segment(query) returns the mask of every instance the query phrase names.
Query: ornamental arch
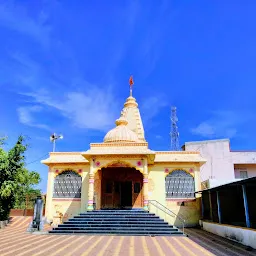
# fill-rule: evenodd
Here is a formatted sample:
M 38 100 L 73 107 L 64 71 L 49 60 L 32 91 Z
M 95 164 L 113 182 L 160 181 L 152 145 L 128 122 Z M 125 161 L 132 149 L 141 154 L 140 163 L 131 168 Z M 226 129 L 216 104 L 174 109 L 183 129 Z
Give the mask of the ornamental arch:
M 100 170 L 104 168 L 118 167 L 121 168 L 134 168 L 143 174 L 143 161 L 141 160 L 137 160 L 137 161 L 133 159 L 127 161 L 126 159 L 124 160 L 108 160 L 102 159 L 100 160 L 93 160 L 94 174 L 98 172 Z

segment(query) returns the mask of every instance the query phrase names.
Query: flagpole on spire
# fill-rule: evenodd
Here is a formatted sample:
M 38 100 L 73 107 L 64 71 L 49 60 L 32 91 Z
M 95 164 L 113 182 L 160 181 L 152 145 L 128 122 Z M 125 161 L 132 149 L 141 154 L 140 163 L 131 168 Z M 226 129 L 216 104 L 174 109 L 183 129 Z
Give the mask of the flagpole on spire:
M 130 97 L 132 97 L 132 88 L 134 83 L 133 78 L 131 75 L 129 79 L 130 91 Z

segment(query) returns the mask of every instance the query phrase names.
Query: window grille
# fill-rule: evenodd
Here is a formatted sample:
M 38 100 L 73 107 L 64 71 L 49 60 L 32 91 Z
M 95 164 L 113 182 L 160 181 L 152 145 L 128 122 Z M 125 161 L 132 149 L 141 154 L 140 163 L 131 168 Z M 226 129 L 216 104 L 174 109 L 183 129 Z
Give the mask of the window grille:
M 65 171 L 64 171 L 60 174 L 54 179 L 54 188 L 53 197 L 58 198 L 81 198 L 81 190 L 82 178 L 80 175 L 73 171 L 69 170 Z
M 176 170 L 166 176 L 165 180 L 166 194 L 166 198 L 194 198 L 195 196 L 195 187 L 194 180 L 193 176 L 189 174 L 182 170 Z

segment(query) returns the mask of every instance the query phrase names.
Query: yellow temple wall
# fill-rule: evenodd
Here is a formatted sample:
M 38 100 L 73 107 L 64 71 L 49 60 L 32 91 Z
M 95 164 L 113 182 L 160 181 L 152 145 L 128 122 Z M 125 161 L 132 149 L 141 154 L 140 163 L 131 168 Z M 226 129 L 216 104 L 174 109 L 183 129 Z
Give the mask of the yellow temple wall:
M 200 207 L 200 196 L 196 194 L 196 198 L 188 199 L 174 199 L 166 198 L 165 191 L 165 177 L 170 173 L 175 170 L 183 170 L 188 172 L 194 177 L 195 185 L 195 191 L 199 191 L 201 189 L 200 178 L 200 169 L 199 165 L 195 164 L 182 164 L 184 163 L 176 164 L 166 164 L 160 163 L 150 166 L 149 167 L 149 200 L 155 200 L 157 201 L 185 220 L 185 226 L 190 227 L 198 225 L 200 217 L 201 212 Z M 164 219 L 172 225 L 176 226 L 181 227 L 182 225 L 181 221 L 174 214 L 172 217 L 163 211 L 153 205 L 154 202 L 151 203 L 153 204 L 149 203 L 149 210 Z M 168 172 L 165 171 L 168 169 Z M 161 208 L 164 209 L 164 207 Z
M 56 224 L 77 214 L 86 211 L 88 202 L 89 176 L 89 172 L 90 168 L 89 164 L 83 165 L 69 164 L 71 165 L 54 165 L 49 168 L 46 205 L 46 218 Z M 191 199 L 166 199 L 165 192 L 165 177 L 171 172 L 175 170 L 184 170 L 190 173 L 194 177 L 195 183 L 195 190 L 198 191 L 201 189 L 200 178 L 200 166 L 195 164 L 169 163 L 156 163 L 156 164 L 148 166 L 148 199 L 157 201 L 169 209 L 176 214 L 184 218 L 186 222 L 185 226 L 193 226 L 198 225 L 201 213 L 200 206 L 200 196 L 196 195 L 197 198 Z M 79 173 L 82 177 L 81 199 L 68 199 L 52 198 L 53 192 L 54 179 L 57 175 L 56 170 L 60 173 L 67 169 L 76 171 L 81 170 L 83 171 Z M 94 197 L 96 205 L 96 209 L 99 209 L 101 204 L 101 170 L 95 168 Z M 158 209 L 151 204 L 149 204 L 150 210 L 173 225 L 180 227 L 181 223 L 176 216 L 170 217 L 169 215 Z M 129 160 L 131 166 L 137 162 L 132 163 Z M 101 161 L 105 166 L 105 161 Z M 192 173 L 189 171 L 193 169 Z
M 199 197 L 195 199 L 181 199 L 177 200 L 173 199 L 166 199 L 166 206 L 176 214 L 185 220 L 185 227 L 193 227 L 198 225 L 199 224 L 199 220 L 201 215 L 200 201 Z M 177 227 L 181 227 L 182 226 L 182 222 L 176 217 L 172 217 L 168 215 L 165 216 L 167 222 Z
M 82 174 L 82 179 L 81 196 L 81 203 L 80 212 L 85 212 L 87 208 L 88 202 L 88 197 L 89 181 L 89 171 L 90 167 L 89 165 L 85 167 L 84 168 Z
M 53 197 L 52 202 L 52 220 L 54 225 L 59 224 L 80 213 L 81 203 L 81 199 L 56 199 L 58 198 L 54 199 Z
M 88 199 L 88 193 L 89 165 L 81 165 L 71 164 L 69 165 L 56 165 L 49 167 L 48 174 L 47 195 L 46 200 L 46 204 L 45 215 L 48 221 L 53 222 L 53 224 L 57 224 L 81 212 L 85 212 L 87 207 Z M 72 170 L 78 173 L 82 176 L 81 198 L 53 198 L 54 178 L 60 173 L 65 170 Z M 78 172 L 79 169 L 83 172 Z M 58 169 L 58 174 L 57 172 Z
M 150 166 L 149 169 L 148 181 L 149 183 L 149 189 L 148 196 L 149 200 L 156 200 L 162 204 L 165 205 L 165 179 L 164 168 L 163 168 L 160 166 Z

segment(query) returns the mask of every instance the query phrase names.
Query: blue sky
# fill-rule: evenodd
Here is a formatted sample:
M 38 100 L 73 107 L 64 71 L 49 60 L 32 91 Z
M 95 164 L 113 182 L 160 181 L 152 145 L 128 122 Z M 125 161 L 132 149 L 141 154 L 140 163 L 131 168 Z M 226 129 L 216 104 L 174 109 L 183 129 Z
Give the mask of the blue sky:
M 134 78 L 134 94 L 139 104 L 147 140 L 153 150 L 168 150 L 170 146 L 170 105 L 176 105 L 179 120 L 180 144 L 188 141 L 223 138 L 231 138 L 231 149 L 255 149 L 256 139 L 255 135 L 256 49 L 255 16 L 256 2 L 231 0 L 211 1 L 200 0 L 186 1 L 173 0 L 143 1 L 128 0 L 118 1 L 76 1 L 62 0 L 15 1 L 1 0 L 0 5 L 0 134 L 9 136 L 10 147 L 20 133 L 30 137 L 27 159 L 29 169 L 39 171 L 42 177 L 40 187 L 45 191 L 47 179 L 47 167 L 41 165 L 39 160 L 53 149 L 48 137 L 52 132 L 63 133 L 65 139 L 57 142 L 57 151 L 82 151 L 88 149 L 90 142 L 101 142 L 106 132 L 114 126 L 115 119 L 119 117 L 123 104 L 129 93 L 128 78 L 132 74 Z

